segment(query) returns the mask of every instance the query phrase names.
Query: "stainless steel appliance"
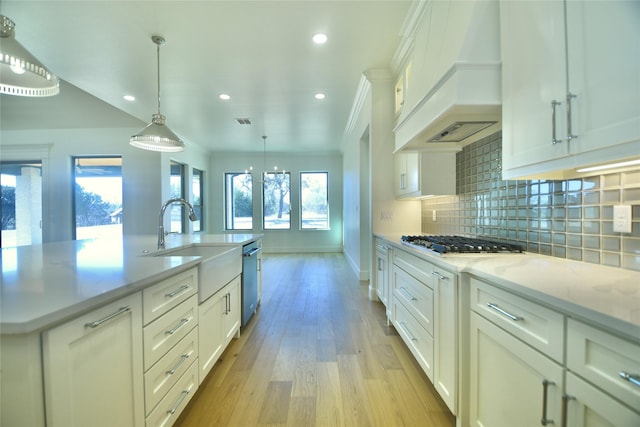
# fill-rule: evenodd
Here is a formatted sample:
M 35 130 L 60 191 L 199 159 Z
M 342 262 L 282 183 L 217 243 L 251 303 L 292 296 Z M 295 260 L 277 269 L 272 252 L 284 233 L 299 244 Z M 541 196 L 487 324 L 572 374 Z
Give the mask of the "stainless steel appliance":
M 520 253 L 524 251 L 520 245 L 481 238 L 466 237 L 453 235 L 419 235 L 415 236 L 401 236 L 401 243 L 404 245 L 427 251 L 439 255 L 445 254 L 474 253 Z
M 260 244 L 256 241 L 243 246 L 242 281 L 241 289 L 242 317 L 242 321 L 241 325 L 244 326 L 255 312 L 257 308 L 258 300 L 258 255 L 261 250 Z

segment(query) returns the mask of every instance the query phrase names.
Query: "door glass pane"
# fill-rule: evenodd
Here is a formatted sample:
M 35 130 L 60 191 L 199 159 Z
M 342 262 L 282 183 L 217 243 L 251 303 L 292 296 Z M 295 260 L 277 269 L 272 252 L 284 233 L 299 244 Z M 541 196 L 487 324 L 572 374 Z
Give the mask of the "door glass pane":
M 225 173 L 225 208 L 226 230 L 249 230 L 253 229 L 253 222 L 252 177 L 251 173 Z
M 290 229 L 290 173 L 278 172 L 269 172 L 263 174 L 264 179 L 263 186 L 263 225 L 265 230 L 270 229 Z
M 9 247 L 42 243 L 42 161 L 18 161 L 16 162 L 0 162 L 1 206 L 1 219 L 2 223 L 1 234 L 1 247 Z
M 300 209 L 301 215 L 301 229 L 329 229 L 328 183 L 328 172 L 301 172 L 300 177 L 300 187 L 301 191 L 300 200 L 301 205 Z
M 204 214 L 203 208 L 204 204 L 203 198 L 204 190 L 204 172 L 200 170 L 193 168 L 192 185 L 192 190 L 193 202 L 192 204 L 195 212 L 198 219 L 192 223 L 193 230 L 194 232 L 203 230 L 204 218 L 203 216 Z
M 170 178 L 170 198 L 185 198 L 184 183 L 184 165 L 176 162 L 171 162 L 170 171 L 171 169 Z M 174 233 L 183 233 L 185 217 L 184 214 L 184 206 L 180 203 L 172 203 L 167 209 L 170 220 L 170 227 L 169 232 Z
M 75 239 L 79 240 L 102 237 L 122 236 L 122 157 L 76 157 L 73 159 L 74 165 L 74 209 Z

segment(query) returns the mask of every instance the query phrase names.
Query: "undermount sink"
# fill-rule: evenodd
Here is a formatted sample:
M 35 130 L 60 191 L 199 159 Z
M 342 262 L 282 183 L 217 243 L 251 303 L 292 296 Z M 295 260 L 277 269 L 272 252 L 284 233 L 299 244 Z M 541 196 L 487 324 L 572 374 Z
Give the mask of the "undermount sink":
M 169 249 L 150 254 L 152 256 L 201 256 L 202 260 L 198 267 L 199 303 L 203 302 L 223 287 L 230 281 L 242 272 L 242 250 L 241 246 L 190 246 L 173 249 Z

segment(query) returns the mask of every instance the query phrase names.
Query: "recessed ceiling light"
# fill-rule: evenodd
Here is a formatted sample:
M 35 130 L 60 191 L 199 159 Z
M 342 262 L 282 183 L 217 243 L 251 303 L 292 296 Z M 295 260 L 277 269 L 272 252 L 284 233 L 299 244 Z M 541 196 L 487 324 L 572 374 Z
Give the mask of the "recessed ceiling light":
M 230 95 L 223 93 L 219 95 L 219 98 L 222 100 L 229 100 L 231 98 Z
M 136 98 L 132 95 L 125 95 L 124 94 L 123 99 L 130 102 L 135 101 Z
M 323 44 L 327 42 L 327 35 L 322 33 L 317 33 L 312 38 L 314 43 L 319 44 Z
M 315 98 L 319 100 L 325 99 L 325 94 L 322 93 L 318 93 L 314 95 Z

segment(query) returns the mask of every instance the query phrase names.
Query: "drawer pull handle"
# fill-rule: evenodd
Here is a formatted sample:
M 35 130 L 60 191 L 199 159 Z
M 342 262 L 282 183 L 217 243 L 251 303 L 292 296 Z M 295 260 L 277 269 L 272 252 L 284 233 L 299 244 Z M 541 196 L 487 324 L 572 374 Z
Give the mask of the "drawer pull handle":
M 561 142 L 563 141 L 559 139 L 557 139 L 556 128 L 556 108 L 562 104 L 561 102 L 554 100 L 551 101 L 552 113 L 551 117 L 552 125 L 552 139 L 551 143 L 554 145 Z
M 568 407 L 568 402 L 571 400 L 575 400 L 575 397 L 565 394 L 563 394 L 562 398 L 561 421 L 561 427 L 567 427 Z
M 519 321 L 525 319 L 522 317 L 516 316 L 504 310 L 494 303 L 487 303 L 487 306 L 492 309 L 496 311 L 514 321 Z
M 183 390 L 179 399 L 174 406 L 174 407 L 168 410 L 167 413 L 171 415 L 175 414 L 175 413 L 184 400 L 190 392 L 190 389 L 186 389 L 188 390 Z
M 167 375 L 173 375 L 188 358 L 190 357 L 189 354 L 185 354 L 181 355 L 180 359 L 176 365 L 171 369 L 167 371 L 166 372 Z
M 417 338 L 411 333 L 407 327 L 405 322 L 401 321 L 400 320 L 399 324 L 404 331 L 409 335 L 411 341 L 417 341 Z
M 619 376 L 625 380 L 626 380 L 639 387 L 640 387 L 640 375 L 634 374 L 630 374 L 623 371 L 619 372 Z
M 177 295 L 183 291 L 189 289 L 189 285 L 182 285 L 177 289 L 171 292 L 164 295 L 165 297 L 170 298 L 171 298 Z
M 174 327 L 173 329 L 166 331 L 165 332 L 166 335 L 172 335 L 176 332 L 184 325 L 189 322 L 189 319 L 184 319 L 184 318 L 180 320 L 179 324 Z
M 546 379 L 542 381 L 543 391 L 542 412 L 541 425 L 545 426 L 549 424 L 554 424 L 554 419 L 547 419 L 547 412 L 548 390 L 549 385 L 555 385 L 555 383 Z
M 445 280 L 449 279 L 447 277 L 442 275 L 435 271 L 432 271 L 432 275 L 436 277 L 441 280 Z
M 115 312 L 103 318 L 96 321 L 86 323 L 84 327 L 95 328 L 108 321 L 118 316 L 131 310 L 130 306 L 124 306 L 126 307 L 121 307 Z
M 399 290 L 408 298 L 412 301 L 417 301 L 417 298 L 412 295 L 405 287 L 400 287 Z

